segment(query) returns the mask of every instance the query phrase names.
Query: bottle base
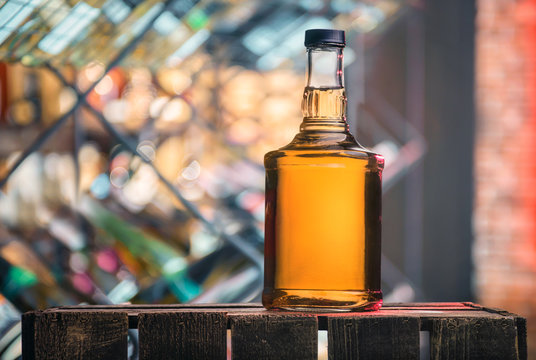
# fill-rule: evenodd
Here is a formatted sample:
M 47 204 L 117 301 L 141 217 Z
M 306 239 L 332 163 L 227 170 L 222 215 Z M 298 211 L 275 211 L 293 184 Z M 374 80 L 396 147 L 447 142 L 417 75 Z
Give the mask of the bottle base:
M 306 290 L 284 289 L 275 289 L 263 293 L 262 300 L 263 306 L 268 309 L 276 309 L 290 311 L 331 312 L 375 311 L 379 309 L 383 303 L 381 291 L 355 291 L 333 290 Z

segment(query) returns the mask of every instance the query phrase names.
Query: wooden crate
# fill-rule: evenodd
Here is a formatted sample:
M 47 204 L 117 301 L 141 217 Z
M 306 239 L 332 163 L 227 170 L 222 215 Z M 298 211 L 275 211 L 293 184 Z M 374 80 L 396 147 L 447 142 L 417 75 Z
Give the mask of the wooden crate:
M 413 304 L 385 304 L 380 311 L 360 313 L 306 313 L 267 311 L 257 304 L 199 305 L 135 305 L 62 307 L 23 314 L 23 359 L 127 359 L 127 336 L 137 337 L 139 359 L 226 359 L 232 352 L 232 359 L 316 359 L 318 348 L 318 330 L 327 330 L 329 359 L 419 359 L 421 345 L 429 347 L 429 359 L 527 359 L 525 318 L 501 310 L 485 308 L 472 303 L 417 303 Z M 419 344 L 422 339 L 428 339 L 430 344 Z M 232 346 L 228 352 L 227 343 Z

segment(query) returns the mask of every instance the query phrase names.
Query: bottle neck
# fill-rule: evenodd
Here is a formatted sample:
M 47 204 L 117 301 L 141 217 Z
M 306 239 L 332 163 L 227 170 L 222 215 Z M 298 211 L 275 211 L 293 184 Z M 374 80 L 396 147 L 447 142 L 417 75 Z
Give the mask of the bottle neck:
M 306 78 L 307 84 L 305 88 L 302 104 L 302 110 L 304 118 L 300 128 L 301 131 L 311 131 L 344 132 L 348 131 L 348 126 L 346 122 L 346 97 L 343 82 L 343 48 L 339 47 L 324 46 L 307 48 L 308 65 Z
M 306 75 L 307 87 L 318 88 L 343 88 L 343 47 L 324 46 L 322 47 L 311 47 L 307 48 L 307 73 Z

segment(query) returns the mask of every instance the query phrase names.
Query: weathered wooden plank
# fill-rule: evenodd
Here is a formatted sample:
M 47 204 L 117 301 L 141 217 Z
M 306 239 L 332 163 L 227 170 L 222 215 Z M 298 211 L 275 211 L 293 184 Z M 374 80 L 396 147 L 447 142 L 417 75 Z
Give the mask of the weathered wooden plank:
M 225 313 L 209 311 L 201 312 L 181 311 L 174 312 L 140 313 L 138 322 L 139 338 L 140 360 L 149 359 L 174 359 L 178 358 L 185 359 L 226 359 L 226 337 L 227 321 Z
M 517 339 L 519 359 L 522 360 L 527 360 L 528 353 L 527 346 L 527 332 L 526 319 L 518 316 L 515 317 L 516 322 L 517 332 Z
M 430 339 L 431 355 L 431 359 L 436 360 L 448 360 L 452 359 L 460 360 L 467 359 L 496 360 L 520 359 L 517 347 L 517 329 L 513 318 L 496 316 L 496 318 L 450 318 L 432 319 L 432 330 Z
M 55 307 L 50 310 L 103 310 L 116 311 L 134 309 L 138 311 L 145 310 L 149 311 L 156 310 L 172 310 L 193 309 L 197 309 L 201 311 L 209 309 L 242 309 L 240 308 L 254 309 L 258 310 L 263 308 L 262 304 L 258 303 L 240 303 L 218 304 L 217 303 L 211 304 L 191 304 L 188 303 L 184 304 L 126 304 L 104 305 L 78 305 Z
M 328 352 L 330 360 L 342 359 L 346 360 L 355 359 L 419 359 L 419 317 L 339 317 L 328 318 Z
M 318 327 L 316 318 L 312 316 L 290 315 L 283 315 L 271 316 L 262 314 L 238 315 L 231 319 L 232 360 L 243 360 L 257 359 L 261 360 L 276 359 L 317 359 L 318 349 Z
M 40 313 L 36 318 L 35 325 L 35 359 L 49 359 L 53 360 L 72 359 L 115 359 L 119 360 L 127 358 L 127 339 L 128 321 L 126 312 L 85 312 L 81 311 L 63 312 L 47 312 Z
M 150 311 L 155 310 L 170 310 L 197 309 L 201 310 L 208 309 L 220 310 L 229 309 L 237 310 L 242 309 L 256 310 L 258 311 L 264 309 L 261 303 L 253 303 L 205 304 L 190 304 L 138 304 L 134 305 L 128 304 L 104 305 L 81 305 L 63 306 L 50 309 L 53 310 L 96 310 L 117 311 L 133 309 L 141 311 L 144 310 Z M 383 303 L 381 310 L 388 310 L 401 308 L 408 309 L 427 309 L 431 308 L 448 309 L 483 309 L 480 305 L 467 302 L 446 302 L 442 303 Z
M 36 312 L 29 312 L 22 315 L 22 353 L 24 360 L 31 360 L 35 359 L 35 328 Z
M 453 317 L 496 317 L 498 312 L 477 306 L 469 306 L 459 303 L 420 303 L 415 304 L 388 304 L 378 311 L 374 312 L 351 313 L 347 313 L 347 316 L 358 317 L 366 317 L 389 316 L 396 317 L 417 316 L 421 317 L 421 330 L 430 331 L 432 326 L 430 319 L 434 318 Z M 212 311 L 227 312 L 231 317 L 236 315 L 252 313 L 262 313 L 268 316 L 279 316 L 291 313 L 288 312 L 277 312 L 265 310 L 257 304 L 213 304 L 209 304 L 205 307 L 194 303 L 191 307 L 187 304 L 179 304 L 177 305 L 114 305 L 106 306 L 102 305 L 94 306 L 65 307 L 55 308 L 48 311 L 65 312 L 76 310 L 89 312 L 94 311 L 124 311 L 128 313 L 129 323 L 129 328 L 134 329 L 138 328 L 138 316 L 142 313 L 168 312 L 175 311 Z M 318 326 L 320 330 L 327 330 L 327 318 L 334 316 L 340 316 L 340 313 L 325 313 L 316 315 L 318 319 Z
M 332 360 L 345 359 L 343 360 L 359 359 L 358 323 L 357 318 L 339 317 L 328 318 L 328 358 Z
M 422 309 L 438 309 L 451 310 L 455 309 L 464 310 L 471 310 L 475 308 L 475 304 L 468 302 L 463 303 L 459 302 L 443 302 L 441 303 L 384 303 L 381 308 L 382 310 L 403 309 L 411 310 L 413 309 L 417 310 Z M 482 307 L 478 306 L 479 310 Z

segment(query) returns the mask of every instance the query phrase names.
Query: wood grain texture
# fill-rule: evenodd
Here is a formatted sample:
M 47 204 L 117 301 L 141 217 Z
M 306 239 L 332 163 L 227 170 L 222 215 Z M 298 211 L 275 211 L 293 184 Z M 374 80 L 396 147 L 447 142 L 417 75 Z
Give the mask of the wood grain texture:
M 517 330 L 514 319 L 510 317 L 497 317 L 493 318 L 449 318 L 433 319 L 432 331 L 430 336 L 431 346 L 431 359 L 436 360 L 447 360 L 454 359 L 458 360 L 469 359 L 491 360 L 496 359 L 506 360 L 510 359 L 515 360 L 520 359 L 517 343 Z
M 332 317 L 328 319 L 328 352 L 330 360 L 371 359 L 419 359 L 419 331 L 420 327 L 419 318 L 415 317 L 367 317 Z
M 180 312 L 169 312 L 143 313 L 139 314 L 139 324 L 140 360 L 148 359 L 226 359 L 226 335 L 227 323 L 226 314 L 222 312 L 202 312 L 182 311 Z
M 93 312 L 73 311 L 71 312 L 44 312 L 37 314 L 35 324 L 35 359 L 49 359 L 53 360 L 72 359 L 85 359 L 89 360 L 106 359 L 127 359 L 127 339 L 128 321 L 126 312 Z
M 271 316 L 264 314 L 237 315 L 231 319 L 232 355 L 233 360 L 244 360 L 257 359 L 261 360 L 276 359 L 317 359 L 318 349 L 318 327 L 316 318 L 311 316 L 289 315 L 281 315 Z

